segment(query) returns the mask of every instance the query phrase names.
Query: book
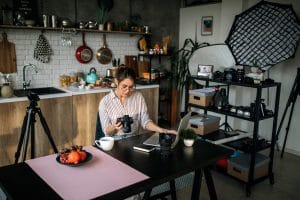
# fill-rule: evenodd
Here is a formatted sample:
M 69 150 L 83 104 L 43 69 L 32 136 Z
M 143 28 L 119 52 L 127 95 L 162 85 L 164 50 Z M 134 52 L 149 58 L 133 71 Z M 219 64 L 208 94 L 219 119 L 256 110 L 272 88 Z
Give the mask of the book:
M 143 144 L 138 144 L 134 146 L 133 149 L 140 151 L 147 152 L 148 153 L 154 150 L 155 150 L 156 147 L 155 146 L 151 146 Z

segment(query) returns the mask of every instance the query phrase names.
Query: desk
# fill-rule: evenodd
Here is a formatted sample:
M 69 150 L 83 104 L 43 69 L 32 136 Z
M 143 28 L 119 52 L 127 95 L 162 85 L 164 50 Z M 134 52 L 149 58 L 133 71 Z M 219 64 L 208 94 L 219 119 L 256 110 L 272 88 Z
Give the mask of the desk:
M 216 161 L 230 155 L 232 151 L 223 147 L 214 145 L 204 141 L 198 140 L 195 143 L 193 147 L 188 148 L 183 146 L 181 141 L 175 149 L 173 149 L 170 157 L 165 159 L 162 158 L 158 150 L 150 153 L 150 154 L 137 151 L 132 148 L 134 144 L 140 143 L 146 139 L 149 135 L 144 134 L 139 136 L 128 138 L 120 141 L 116 141 L 113 150 L 107 153 L 122 162 L 141 172 L 150 178 L 102 196 L 96 199 L 123 199 L 127 197 L 146 190 L 162 183 L 167 182 L 190 172 L 195 171 L 195 177 L 192 195 L 191 199 L 198 199 L 201 181 L 202 171 L 203 170 L 207 181 L 212 183 L 210 173 L 207 167 Z M 25 163 L 18 163 L 20 164 L 11 165 L 0 168 L 0 186 L 11 199 L 61 199 L 57 193 L 51 188 Z M 210 194 L 213 195 L 215 189 L 211 187 Z M 99 187 L 104 183 L 99 182 Z M 215 198 L 215 196 L 210 197 Z

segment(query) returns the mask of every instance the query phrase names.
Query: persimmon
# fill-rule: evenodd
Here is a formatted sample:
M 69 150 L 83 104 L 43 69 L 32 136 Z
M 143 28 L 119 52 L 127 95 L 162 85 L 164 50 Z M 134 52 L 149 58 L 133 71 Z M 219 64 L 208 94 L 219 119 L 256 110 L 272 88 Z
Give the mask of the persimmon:
M 72 150 L 68 155 L 68 160 L 67 158 L 68 163 L 78 164 L 78 163 L 81 159 L 80 153 L 77 152 L 79 151 L 76 151 Z
M 78 151 L 78 152 L 80 155 L 80 161 L 85 161 L 87 156 L 87 155 L 86 151 L 80 150 L 82 151 Z

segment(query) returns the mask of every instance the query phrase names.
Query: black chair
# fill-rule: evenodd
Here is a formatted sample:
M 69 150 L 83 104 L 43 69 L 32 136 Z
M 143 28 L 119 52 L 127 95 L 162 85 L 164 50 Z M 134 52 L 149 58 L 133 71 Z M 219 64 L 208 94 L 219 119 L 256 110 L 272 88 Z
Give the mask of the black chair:
M 105 136 L 104 132 L 103 132 L 100 120 L 99 113 L 100 112 L 97 112 L 96 125 L 95 140 L 99 140 L 100 138 Z

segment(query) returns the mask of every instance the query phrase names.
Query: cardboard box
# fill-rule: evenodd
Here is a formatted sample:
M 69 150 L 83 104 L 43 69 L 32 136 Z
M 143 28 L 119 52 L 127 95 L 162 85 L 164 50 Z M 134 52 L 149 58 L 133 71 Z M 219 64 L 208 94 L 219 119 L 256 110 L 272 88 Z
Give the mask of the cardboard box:
M 212 88 L 202 88 L 204 89 L 189 90 L 189 103 L 197 105 L 206 107 L 209 106 L 213 105 L 213 97 L 215 93 L 214 89 Z
M 202 115 L 198 115 L 192 116 L 190 120 L 189 121 L 187 129 L 188 128 L 194 129 L 197 134 L 202 135 L 208 134 L 218 130 L 219 129 L 220 117 L 212 116 L 213 115 L 208 115 L 200 114 Z
M 249 154 L 241 154 L 241 155 L 237 157 L 231 158 L 228 160 L 228 164 L 227 173 L 243 181 L 247 182 L 248 180 L 248 176 L 250 167 L 250 163 L 251 155 Z M 254 173 L 254 180 L 261 177 L 266 176 L 268 173 L 268 165 L 270 160 L 267 156 L 257 153 L 256 155 Z

